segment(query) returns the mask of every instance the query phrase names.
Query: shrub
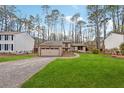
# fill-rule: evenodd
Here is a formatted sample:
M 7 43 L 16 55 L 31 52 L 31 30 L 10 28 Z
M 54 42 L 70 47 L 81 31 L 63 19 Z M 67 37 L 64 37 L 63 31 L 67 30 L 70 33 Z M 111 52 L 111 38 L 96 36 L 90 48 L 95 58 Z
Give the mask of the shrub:
M 124 55 L 124 50 L 121 50 L 121 54 Z
M 123 42 L 120 46 L 120 50 L 124 50 L 124 44 Z
M 110 50 L 113 52 L 116 52 L 116 54 L 119 54 L 119 49 L 118 48 L 114 48 Z
M 94 54 L 99 54 L 100 50 L 99 52 L 99 49 L 93 49 L 92 52 Z

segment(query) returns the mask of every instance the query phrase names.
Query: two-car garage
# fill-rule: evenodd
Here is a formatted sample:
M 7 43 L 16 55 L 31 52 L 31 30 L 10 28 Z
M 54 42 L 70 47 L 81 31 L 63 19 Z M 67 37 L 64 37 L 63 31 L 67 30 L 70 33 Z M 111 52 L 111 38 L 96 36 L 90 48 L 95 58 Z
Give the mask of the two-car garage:
M 39 56 L 61 56 L 62 54 L 62 50 L 63 52 L 62 48 L 62 44 L 61 43 L 49 42 L 44 42 L 46 43 L 42 43 L 39 48 Z
M 40 48 L 40 56 L 60 56 L 60 54 L 61 50 L 58 48 Z

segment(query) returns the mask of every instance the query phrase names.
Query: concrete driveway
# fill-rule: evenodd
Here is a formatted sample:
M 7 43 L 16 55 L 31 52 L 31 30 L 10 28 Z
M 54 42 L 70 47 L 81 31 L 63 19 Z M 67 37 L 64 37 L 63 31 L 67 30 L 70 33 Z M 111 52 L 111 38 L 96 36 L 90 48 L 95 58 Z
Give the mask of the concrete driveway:
M 0 63 L 0 88 L 11 88 L 20 87 L 20 86 L 24 81 L 28 79 L 37 72 L 50 62 L 54 60 L 56 58 L 54 57 L 38 57 L 29 59 L 14 61 L 10 62 L 6 62 Z

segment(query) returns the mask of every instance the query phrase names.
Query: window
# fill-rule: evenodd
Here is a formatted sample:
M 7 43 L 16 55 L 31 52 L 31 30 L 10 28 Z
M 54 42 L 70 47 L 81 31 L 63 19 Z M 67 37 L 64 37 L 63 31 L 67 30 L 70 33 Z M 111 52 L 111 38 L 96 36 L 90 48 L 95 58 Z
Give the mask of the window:
M 13 44 L 7 44 L 8 46 L 8 50 L 14 51 L 13 50 Z
M 1 50 L 1 43 L 0 45 L 0 52 Z
M 11 40 L 13 40 L 13 35 L 11 35 Z
M 13 52 L 13 44 L 11 44 L 11 49 Z
M 4 50 L 4 44 L 1 44 L 1 50 Z
M 6 34 L 4 37 L 4 40 L 6 40 Z
M 3 35 L 0 35 L 0 40 L 3 40 Z
M 4 51 L 8 50 L 8 44 L 5 44 L 4 50 L 6 50 Z
M 5 35 L 5 40 L 8 40 L 8 35 Z
M 6 46 L 6 50 L 8 50 L 8 43 Z
M 83 46 L 78 46 L 78 50 L 83 50 Z
M 9 35 L 8 38 L 8 40 L 11 40 L 11 35 Z
M 4 46 L 4 50 L 6 50 L 6 43 Z

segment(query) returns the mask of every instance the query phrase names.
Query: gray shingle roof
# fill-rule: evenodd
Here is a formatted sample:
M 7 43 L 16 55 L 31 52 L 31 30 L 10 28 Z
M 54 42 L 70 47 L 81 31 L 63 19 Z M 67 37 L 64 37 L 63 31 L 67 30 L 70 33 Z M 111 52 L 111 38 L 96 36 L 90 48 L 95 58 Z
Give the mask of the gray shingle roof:
M 24 32 L 0 32 L 0 35 L 10 35 L 23 33 Z
M 85 44 L 81 43 L 73 43 L 72 46 L 87 46 Z
M 39 45 L 42 46 L 62 46 L 62 42 L 60 41 L 47 41 L 41 44 Z

